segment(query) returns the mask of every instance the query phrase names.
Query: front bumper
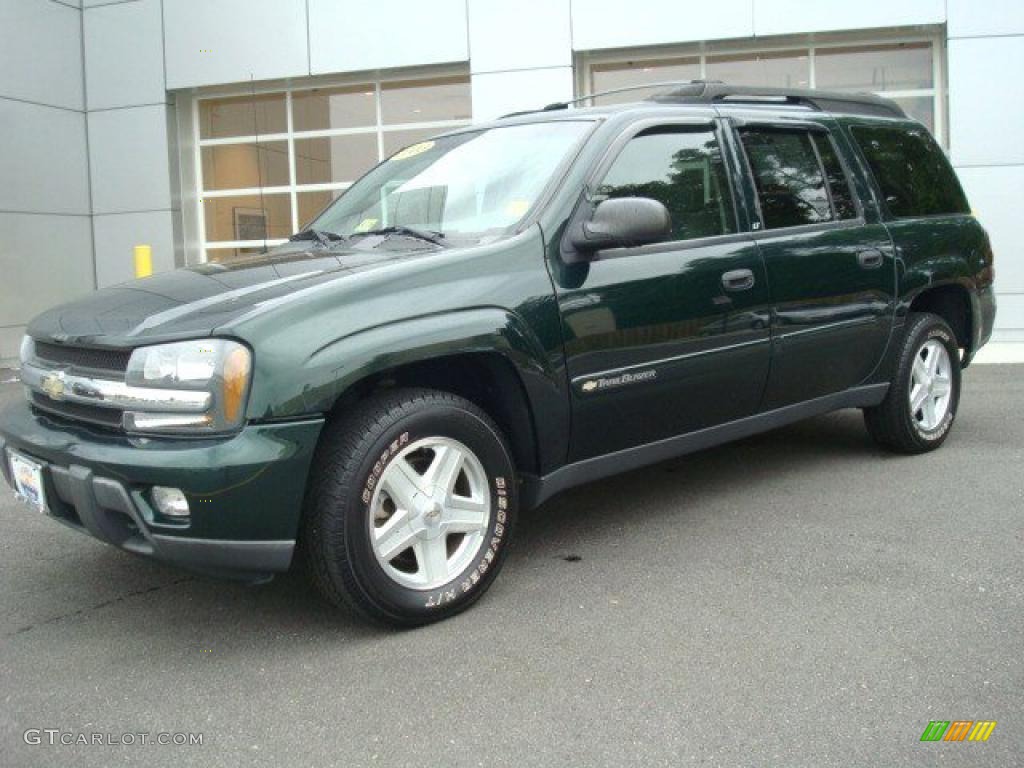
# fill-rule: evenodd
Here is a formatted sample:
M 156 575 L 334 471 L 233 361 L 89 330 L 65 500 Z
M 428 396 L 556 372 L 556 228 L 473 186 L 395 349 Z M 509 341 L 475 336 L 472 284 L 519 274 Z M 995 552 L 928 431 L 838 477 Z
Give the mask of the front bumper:
M 73 424 L 35 412 L 26 402 L 19 402 L 0 412 L 0 467 L 6 481 L 11 484 L 8 450 L 15 450 L 43 465 L 42 479 L 50 517 L 116 547 L 209 574 L 253 580 L 288 569 L 293 554 L 308 472 L 323 420 L 319 418 L 296 422 L 249 425 L 236 435 L 220 439 L 156 439 L 131 437 Z M 188 499 L 191 514 L 186 521 L 163 517 L 150 502 L 149 491 L 155 485 L 180 488 Z

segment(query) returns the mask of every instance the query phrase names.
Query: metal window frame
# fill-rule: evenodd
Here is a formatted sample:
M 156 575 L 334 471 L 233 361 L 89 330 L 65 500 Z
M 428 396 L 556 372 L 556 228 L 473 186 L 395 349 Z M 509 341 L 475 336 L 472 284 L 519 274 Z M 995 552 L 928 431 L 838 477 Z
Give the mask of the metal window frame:
M 466 88 L 470 88 L 470 74 L 467 68 L 446 67 L 353 74 L 341 76 L 303 78 L 294 80 L 266 82 L 253 85 L 242 83 L 227 87 L 198 89 L 190 96 L 191 120 L 192 180 L 195 197 L 194 203 L 195 239 L 200 264 L 208 261 L 210 251 L 278 245 L 287 241 L 281 238 L 262 240 L 207 240 L 204 200 L 239 196 L 288 195 L 291 215 L 290 225 L 293 232 L 299 228 L 298 194 L 308 192 L 338 191 L 348 189 L 356 179 L 350 179 L 312 184 L 298 184 L 294 142 L 309 139 L 354 135 L 376 135 L 377 162 L 383 161 L 385 134 L 409 130 L 435 130 L 439 133 L 469 125 L 472 119 L 383 124 L 382 95 L 385 85 L 397 82 L 431 81 L 449 78 L 464 78 Z M 288 185 L 205 190 L 202 163 L 202 149 L 210 147 L 258 143 L 277 142 L 287 142 L 288 164 Z M 202 139 L 200 133 L 200 104 L 205 101 L 282 93 L 285 98 L 286 132 L 244 135 Z M 298 131 L 294 128 L 293 94 L 302 91 L 364 85 L 373 90 L 375 121 L 373 125 L 345 128 Z

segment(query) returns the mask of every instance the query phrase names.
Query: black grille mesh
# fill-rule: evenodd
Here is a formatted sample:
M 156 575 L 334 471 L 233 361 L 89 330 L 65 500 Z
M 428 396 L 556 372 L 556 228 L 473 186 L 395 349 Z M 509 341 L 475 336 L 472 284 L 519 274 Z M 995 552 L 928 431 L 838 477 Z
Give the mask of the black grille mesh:
M 127 368 L 131 354 L 131 350 L 111 350 L 93 349 L 78 347 L 68 347 L 47 342 L 35 341 L 35 357 L 39 360 L 60 365 L 93 370 L 108 371 L 123 373 Z

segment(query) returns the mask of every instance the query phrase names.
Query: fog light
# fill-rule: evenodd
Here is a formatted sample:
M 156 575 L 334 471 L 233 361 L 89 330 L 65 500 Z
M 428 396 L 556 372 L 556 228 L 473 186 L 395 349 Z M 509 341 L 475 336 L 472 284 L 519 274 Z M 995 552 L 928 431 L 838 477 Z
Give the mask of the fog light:
M 188 502 L 183 492 L 179 489 L 166 487 L 154 486 L 151 492 L 152 499 L 160 513 L 169 517 L 184 517 L 190 514 Z

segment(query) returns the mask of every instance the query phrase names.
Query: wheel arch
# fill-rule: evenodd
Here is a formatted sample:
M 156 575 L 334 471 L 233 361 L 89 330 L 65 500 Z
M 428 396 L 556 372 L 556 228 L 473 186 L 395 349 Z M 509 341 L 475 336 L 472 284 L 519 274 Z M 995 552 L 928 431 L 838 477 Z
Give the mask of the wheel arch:
M 913 312 L 929 312 L 942 318 L 953 331 L 959 347 L 964 350 L 964 363 L 968 362 L 974 351 L 974 315 L 971 298 L 971 293 L 962 283 L 950 281 L 921 288 L 908 298 L 908 311 Z
M 497 308 L 477 308 L 404 320 L 375 327 L 338 339 L 311 354 L 302 369 L 289 376 L 290 392 L 275 392 L 273 418 L 320 412 L 330 419 L 342 416 L 350 405 L 382 389 L 405 386 L 427 387 L 456 394 L 478 405 L 494 419 L 511 443 L 518 470 L 536 474 L 564 456 L 568 433 L 568 401 L 564 386 L 564 373 L 556 369 L 525 321 L 512 312 Z

